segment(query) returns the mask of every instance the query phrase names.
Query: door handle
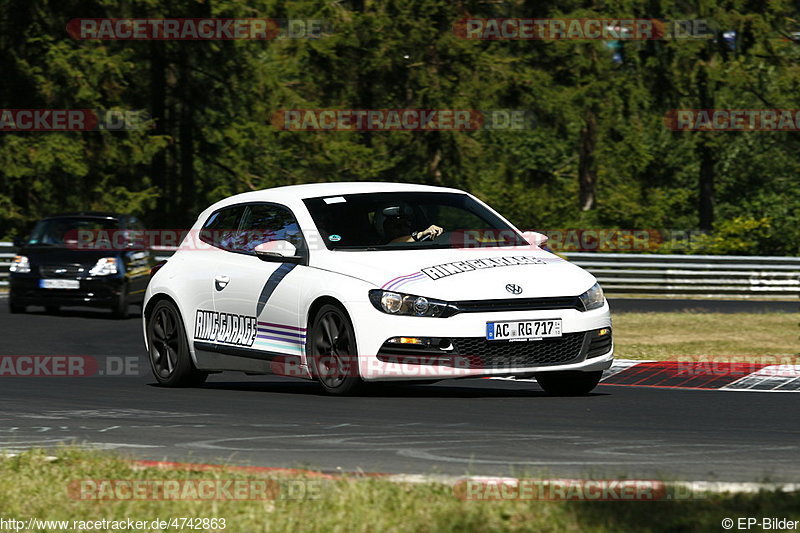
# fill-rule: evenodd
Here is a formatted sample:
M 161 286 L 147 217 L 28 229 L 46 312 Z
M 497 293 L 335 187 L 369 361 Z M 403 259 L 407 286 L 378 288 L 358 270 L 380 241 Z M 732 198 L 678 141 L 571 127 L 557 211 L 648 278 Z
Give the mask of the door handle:
M 216 291 L 220 291 L 224 289 L 230 281 L 230 277 L 222 275 L 217 275 L 214 279 Z

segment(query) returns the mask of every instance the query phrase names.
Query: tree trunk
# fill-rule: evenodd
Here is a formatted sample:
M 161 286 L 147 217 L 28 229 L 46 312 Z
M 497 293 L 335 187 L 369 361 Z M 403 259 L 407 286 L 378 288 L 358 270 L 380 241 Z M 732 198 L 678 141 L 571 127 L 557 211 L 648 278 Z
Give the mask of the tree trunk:
M 698 178 L 699 191 L 699 199 L 698 212 L 700 229 L 706 231 L 712 230 L 714 221 L 715 186 L 715 175 L 716 153 L 707 136 L 714 134 L 710 132 L 700 132 L 695 134 L 700 136 L 696 148 L 700 161 L 700 174 Z M 714 105 L 714 97 L 708 86 L 707 63 L 708 55 L 704 54 L 703 61 L 701 61 L 698 76 L 698 95 L 701 109 L 712 109 Z
M 195 101 L 192 97 L 192 82 L 188 55 L 184 51 L 180 57 L 180 71 L 179 75 L 181 92 L 179 105 L 180 109 L 178 138 L 180 154 L 179 166 L 180 188 L 179 202 L 180 210 L 176 217 L 179 224 L 190 223 L 195 206 L 195 199 L 196 193 L 194 163 L 194 113 L 193 108 Z
M 716 161 L 714 149 L 701 140 L 698 146 L 700 161 L 699 192 L 699 226 L 701 230 L 708 231 L 712 230 L 714 221 L 715 185 L 715 165 Z
M 585 117 L 585 124 L 580 133 L 579 160 L 578 168 L 579 178 L 579 197 L 580 207 L 582 211 L 588 211 L 594 208 L 595 204 L 596 181 L 597 175 L 595 151 L 597 140 L 597 121 L 596 116 L 593 110 L 587 110 Z
M 150 61 L 151 111 L 155 124 L 153 132 L 156 136 L 166 134 L 166 63 L 164 43 L 159 41 L 150 41 L 151 57 Z M 161 216 L 169 211 L 170 200 L 166 194 L 167 186 L 166 163 L 167 149 L 161 149 L 154 156 L 151 162 L 151 172 L 153 183 L 159 190 L 156 209 Z

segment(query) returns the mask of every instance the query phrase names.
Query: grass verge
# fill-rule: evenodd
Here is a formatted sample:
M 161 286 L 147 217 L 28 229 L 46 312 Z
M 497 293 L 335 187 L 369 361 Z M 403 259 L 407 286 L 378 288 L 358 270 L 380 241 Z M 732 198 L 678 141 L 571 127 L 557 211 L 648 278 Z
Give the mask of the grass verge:
M 683 312 L 655 313 L 613 313 L 615 358 L 670 360 L 681 356 L 695 357 L 712 356 L 719 361 L 729 356 L 800 355 L 800 315 L 793 313 L 705 313 Z
M 262 532 L 305 531 L 355 533 L 360 532 L 489 532 L 496 531 L 583 532 L 718 531 L 722 518 L 757 517 L 799 517 L 800 493 L 763 492 L 754 494 L 714 495 L 689 501 L 619 502 L 464 501 L 457 498 L 449 486 L 435 483 L 402 484 L 376 478 L 345 478 L 330 480 L 292 475 L 294 480 L 318 480 L 321 484 L 315 499 L 256 501 L 96 501 L 77 499 L 69 491 L 70 485 L 83 480 L 203 480 L 264 479 L 260 475 L 236 470 L 200 471 L 137 469 L 116 455 L 65 448 L 56 451 L 56 461 L 49 461 L 41 450 L 32 450 L 12 458 L 0 459 L 0 502 L 3 518 L 62 520 L 71 521 L 69 531 L 79 531 L 72 526 L 72 520 L 151 520 L 184 517 L 208 517 L 225 518 L 225 532 Z M 54 527 L 44 527 L 37 531 L 60 531 Z M 150 527 L 136 531 L 161 531 Z M 102 527 L 93 531 L 109 531 L 114 529 Z

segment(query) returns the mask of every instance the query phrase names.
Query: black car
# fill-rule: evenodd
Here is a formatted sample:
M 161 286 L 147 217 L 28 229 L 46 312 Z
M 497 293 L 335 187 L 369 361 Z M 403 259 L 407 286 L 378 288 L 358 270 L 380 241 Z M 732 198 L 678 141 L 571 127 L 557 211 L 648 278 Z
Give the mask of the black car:
M 134 246 L 135 240 L 128 240 L 130 236 L 144 233 L 144 227 L 135 216 L 111 213 L 86 212 L 61 215 L 39 220 L 28 238 L 15 240 L 18 253 L 11 264 L 9 280 L 9 308 L 12 313 L 25 312 L 28 305 L 44 306 L 49 312 L 55 312 L 62 306 L 89 306 L 109 309 L 119 318 L 127 316 L 129 304 L 141 303 L 149 278 L 149 272 L 154 263 L 151 251 Z

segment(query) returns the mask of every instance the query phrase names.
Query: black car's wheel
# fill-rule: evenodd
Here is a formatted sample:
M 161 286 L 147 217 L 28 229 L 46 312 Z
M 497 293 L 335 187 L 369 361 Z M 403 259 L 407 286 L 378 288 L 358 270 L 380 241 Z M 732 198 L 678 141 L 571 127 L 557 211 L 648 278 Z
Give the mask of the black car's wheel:
M 14 303 L 10 298 L 9 301 L 9 312 L 13 314 L 24 313 L 26 312 L 26 307 L 27 306 Z
M 120 295 L 114 303 L 111 308 L 112 316 L 118 319 L 123 319 L 128 317 L 128 312 L 129 304 L 127 296 L 127 289 L 123 288 Z
M 357 352 L 354 332 L 351 322 L 345 313 L 337 306 L 326 304 L 317 313 L 312 323 L 307 339 L 307 352 L 312 371 L 322 387 L 327 393 L 338 395 L 350 394 L 356 391 L 363 383 L 359 375 Z
M 538 383 L 547 394 L 558 396 L 576 396 L 588 394 L 596 387 L 602 376 L 602 371 L 584 372 L 576 371 L 558 372 L 540 373 L 535 376 Z
M 177 308 L 170 302 L 165 300 L 157 303 L 150 316 L 146 327 L 151 367 L 154 375 L 159 384 L 171 387 L 182 387 L 200 385 L 206 380 L 208 374 L 195 368 L 189 352 L 184 326 Z

